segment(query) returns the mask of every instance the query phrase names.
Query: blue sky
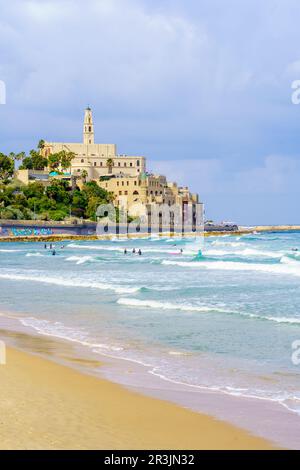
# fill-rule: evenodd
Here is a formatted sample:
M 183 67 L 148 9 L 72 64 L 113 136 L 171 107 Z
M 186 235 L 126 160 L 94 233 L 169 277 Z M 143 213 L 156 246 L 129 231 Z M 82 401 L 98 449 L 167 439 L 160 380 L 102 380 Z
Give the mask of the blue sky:
M 232 220 L 243 224 L 300 223 L 300 183 L 300 107 L 291 103 L 291 83 L 300 78 L 300 2 L 296 0 L 71 0 L 0 0 L 0 80 L 6 81 L 7 105 L 0 105 L 0 152 L 30 150 L 40 138 L 57 141 L 77 141 L 81 139 L 83 109 L 88 103 L 93 108 L 97 142 L 118 144 L 119 153 L 143 155 L 147 156 L 149 170 L 161 172 L 198 192 L 206 205 L 207 216 L 219 220 Z

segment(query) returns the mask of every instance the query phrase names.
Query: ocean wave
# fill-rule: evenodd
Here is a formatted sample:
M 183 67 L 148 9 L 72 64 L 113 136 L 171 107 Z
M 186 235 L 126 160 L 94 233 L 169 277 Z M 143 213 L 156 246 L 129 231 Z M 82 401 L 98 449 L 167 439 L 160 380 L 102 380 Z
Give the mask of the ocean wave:
M 278 323 L 296 324 L 300 324 L 300 317 L 280 317 L 264 315 L 254 314 L 249 312 L 245 312 L 237 310 L 225 308 L 219 306 L 211 305 L 203 305 L 177 304 L 168 302 L 164 302 L 152 300 L 143 300 L 131 298 L 122 298 L 117 301 L 118 304 L 123 305 L 134 307 L 139 307 L 150 308 L 160 310 L 176 310 L 190 312 L 214 313 L 214 312 L 240 316 L 259 320 L 264 321 L 270 321 Z
M 236 271 L 251 271 L 267 273 L 272 274 L 291 275 L 299 277 L 300 275 L 300 263 L 294 264 L 289 263 L 285 265 L 281 263 L 275 264 L 269 264 L 247 263 L 228 261 L 214 261 L 210 262 L 200 261 L 181 261 L 163 260 L 162 263 L 164 265 L 170 265 L 188 268 L 202 269 L 213 270 Z
M 26 255 L 24 256 L 29 257 L 42 257 L 47 256 L 40 253 L 26 253 Z
M 47 320 L 38 319 L 34 317 L 21 317 L 17 319 L 25 326 L 32 328 L 40 334 L 47 336 L 50 336 L 78 343 L 82 345 L 90 348 L 94 348 L 107 350 L 114 351 L 120 351 L 123 349 L 122 347 L 98 343 L 91 342 L 88 333 L 82 329 L 74 329 L 74 328 L 65 326 L 62 322 L 51 322 Z
M 105 246 L 93 246 L 85 245 L 71 244 L 67 246 L 72 248 L 96 251 L 106 251 L 124 253 L 124 249 L 127 247 Z M 168 248 L 149 248 L 141 247 L 142 254 L 148 253 L 152 254 L 177 255 L 181 255 L 181 251 L 178 247 L 174 247 L 174 249 Z M 194 250 L 190 248 L 186 249 L 183 248 L 183 254 L 190 255 L 194 256 L 198 252 L 199 248 Z M 133 247 L 128 246 L 127 249 L 129 255 L 131 254 Z M 140 248 L 138 246 L 134 248 L 137 250 Z
M 229 256 L 231 255 L 245 257 L 249 257 L 249 258 L 253 257 L 270 258 L 279 259 L 283 256 L 283 252 L 277 252 L 257 250 L 257 249 L 246 248 L 242 250 L 227 250 L 209 249 L 204 251 L 204 255 L 215 256 Z
M 0 252 L 6 253 L 21 252 L 25 250 L 17 249 L 0 249 Z
M 245 246 L 245 243 L 236 241 L 234 242 L 230 242 L 218 240 L 216 240 L 212 242 L 211 245 L 215 246 L 236 247 Z
M 168 302 L 164 302 L 152 300 L 142 300 L 131 298 L 133 299 L 125 298 L 120 298 L 117 302 L 118 304 L 123 305 L 135 307 L 143 307 L 156 309 L 169 310 L 176 310 L 196 312 L 213 312 L 213 311 L 225 313 L 233 313 L 229 310 L 225 309 L 214 306 L 195 306 L 187 304 L 175 304 Z
M 93 261 L 94 259 L 93 257 L 89 256 L 72 256 L 67 258 L 66 257 L 66 261 L 73 261 L 78 265 L 84 264 L 84 263 Z
M 76 287 L 97 289 L 104 290 L 110 290 L 115 292 L 119 294 L 134 293 L 139 291 L 140 287 L 130 287 L 116 286 L 111 284 L 98 282 L 91 280 L 86 280 L 82 278 L 74 277 L 69 277 L 68 279 L 60 277 L 47 276 L 43 273 L 30 274 L 28 273 L 0 273 L 0 278 L 9 280 L 18 281 L 36 282 L 66 287 Z

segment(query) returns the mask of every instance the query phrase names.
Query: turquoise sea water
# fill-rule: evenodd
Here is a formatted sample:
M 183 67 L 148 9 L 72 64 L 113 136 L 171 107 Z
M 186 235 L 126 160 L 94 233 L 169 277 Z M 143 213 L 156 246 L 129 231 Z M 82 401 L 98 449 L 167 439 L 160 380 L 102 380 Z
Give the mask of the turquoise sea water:
M 56 257 L 41 243 L 0 243 L 0 271 L 1 309 L 3 313 L 12 312 L 22 324 L 42 334 L 55 336 L 77 342 L 91 351 L 144 364 L 150 373 L 170 381 L 223 392 L 234 395 L 263 398 L 277 402 L 300 415 L 300 392 L 299 388 L 300 368 L 292 363 L 292 343 L 300 338 L 300 233 L 271 233 L 237 236 L 210 237 L 202 240 L 163 238 L 67 243 L 63 250 L 60 243 L 56 243 Z M 134 247 L 142 250 L 142 256 L 130 252 Z M 199 257 L 198 248 L 204 252 Z M 124 255 L 125 246 L 129 254 Z

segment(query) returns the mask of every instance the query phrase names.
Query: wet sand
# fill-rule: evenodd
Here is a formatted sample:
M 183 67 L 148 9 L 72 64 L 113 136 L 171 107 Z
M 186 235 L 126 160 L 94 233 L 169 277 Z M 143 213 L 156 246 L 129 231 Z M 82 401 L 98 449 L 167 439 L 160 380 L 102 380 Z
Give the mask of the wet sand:
M 31 354 L 12 348 L 7 349 L 7 365 L 0 365 L 0 388 L 1 392 L 0 411 L 1 418 L 0 435 L 0 449 L 107 449 L 111 450 L 124 449 L 271 449 L 273 445 L 264 440 L 253 436 L 245 431 L 209 416 L 193 412 L 171 403 L 130 391 L 119 385 L 86 374 L 36 355 Z M 41 341 L 39 341 L 39 353 L 42 353 Z M 27 340 L 27 348 L 30 342 L 29 336 Z

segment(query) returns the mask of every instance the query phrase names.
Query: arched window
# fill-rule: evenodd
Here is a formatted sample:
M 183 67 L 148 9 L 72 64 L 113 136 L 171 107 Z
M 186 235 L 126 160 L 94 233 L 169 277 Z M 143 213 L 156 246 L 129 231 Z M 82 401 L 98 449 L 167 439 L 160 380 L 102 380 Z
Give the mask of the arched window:
M 89 127 L 89 131 L 90 133 L 92 129 L 90 125 Z
M 139 195 L 139 192 L 138 191 L 134 191 L 133 194 L 134 195 Z
M 141 161 L 137 160 L 137 166 L 140 166 L 140 162 Z
M 84 159 L 81 159 L 81 163 L 84 163 Z

